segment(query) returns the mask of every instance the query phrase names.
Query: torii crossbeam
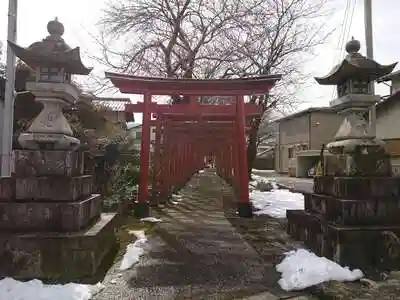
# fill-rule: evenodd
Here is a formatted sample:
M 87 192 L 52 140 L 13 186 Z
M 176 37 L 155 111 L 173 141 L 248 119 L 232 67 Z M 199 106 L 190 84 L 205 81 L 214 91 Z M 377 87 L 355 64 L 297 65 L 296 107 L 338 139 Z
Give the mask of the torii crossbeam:
M 262 115 L 262 109 L 257 105 L 244 103 L 244 96 L 251 95 L 265 95 L 282 76 L 274 75 L 240 79 L 225 79 L 209 80 L 187 79 L 140 77 L 114 73 L 106 73 L 106 77 L 123 93 L 145 95 L 142 103 L 126 104 L 126 112 L 131 114 L 143 112 L 141 149 L 139 195 L 135 211 L 136 215 L 141 217 L 150 215 L 149 204 L 148 178 L 150 163 L 150 126 L 156 125 L 155 157 L 153 175 L 153 187 L 161 197 L 167 197 L 166 192 L 172 193 L 172 189 L 186 182 L 193 174 L 204 166 L 204 156 L 213 155 L 217 162 L 217 171 L 220 176 L 232 183 L 236 192 L 238 212 L 241 217 L 252 217 L 252 208 L 249 198 L 247 166 L 247 154 L 246 129 L 249 125 L 245 120 Z M 236 105 L 209 105 L 197 103 L 196 96 L 236 96 Z M 181 95 L 190 97 L 189 104 L 158 104 L 152 102 L 152 95 Z M 215 142 L 204 143 L 205 138 L 213 139 L 215 135 Z M 179 124 L 186 127 L 188 129 L 179 128 Z M 192 121 L 190 127 L 186 121 Z M 152 113 L 156 120 L 151 120 Z M 165 135 L 161 142 L 161 135 Z

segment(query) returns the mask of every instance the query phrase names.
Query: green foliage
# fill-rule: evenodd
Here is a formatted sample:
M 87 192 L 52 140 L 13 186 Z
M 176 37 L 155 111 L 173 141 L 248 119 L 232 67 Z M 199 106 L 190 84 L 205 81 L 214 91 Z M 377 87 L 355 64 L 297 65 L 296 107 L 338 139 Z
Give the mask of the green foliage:
M 111 185 L 109 201 L 109 205 L 117 204 L 122 201 L 128 201 L 132 199 L 136 196 L 139 180 L 139 160 L 138 156 L 134 152 L 129 160 L 124 160 L 120 159 L 111 169 Z

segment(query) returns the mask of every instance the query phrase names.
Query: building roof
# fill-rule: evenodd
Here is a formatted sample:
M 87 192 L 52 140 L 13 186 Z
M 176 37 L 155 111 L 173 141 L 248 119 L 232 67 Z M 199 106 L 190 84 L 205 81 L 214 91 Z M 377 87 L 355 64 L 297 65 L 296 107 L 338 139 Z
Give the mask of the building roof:
M 93 98 L 92 103 L 95 105 L 100 105 L 109 109 L 116 112 L 124 112 L 125 110 L 125 104 L 126 104 L 130 103 L 130 99 L 121 100 L 117 99 L 109 98 L 105 98 L 101 99 L 98 98 L 94 99 Z
M 292 119 L 297 118 L 309 113 L 316 112 L 335 113 L 337 111 L 330 107 L 310 107 L 310 108 L 300 111 L 297 112 L 287 116 L 275 120 L 275 122 L 280 122 Z
M 382 101 L 378 102 L 376 105 L 376 112 L 378 113 L 380 112 L 391 105 L 399 101 L 400 101 L 400 90 L 398 90 L 391 95 L 387 97 L 382 99 Z

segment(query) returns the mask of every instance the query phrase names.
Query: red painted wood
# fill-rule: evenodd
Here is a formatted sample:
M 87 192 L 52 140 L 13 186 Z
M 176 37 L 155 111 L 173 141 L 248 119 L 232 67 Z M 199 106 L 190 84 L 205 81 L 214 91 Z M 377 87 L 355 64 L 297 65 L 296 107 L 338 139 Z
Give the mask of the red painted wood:
M 239 164 L 238 165 L 239 169 L 238 172 L 239 182 L 238 201 L 248 203 L 249 201 L 248 179 L 247 160 L 247 146 L 245 134 L 245 129 L 244 106 L 244 100 L 243 96 L 237 96 L 237 151 Z
M 148 199 L 148 186 L 149 166 L 150 144 L 150 117 L 151 115 L 150 106 L 152 95 L 150 94 L 145 94 L 144 99 L 143 113 L 142 130 L 141 148 L 140 155 L 140 179 L 138 201 L 140 203 L 147 203 Z
M 236 95 L 240 94 L 245 95 L 266 94 L 272 88 L 276 81 L 280 80 L 281 75 L 273 75 L 250 78 L 234 79 L 205 80 L 193 79 L 161 78 L 141 77 L 107 72 L 106 76 L 122 93 L 137 94 L 144 94 L 149 92 L 153 95 L 171 95 L 175 94 L 184 95 L 203 96 Z
M 178 117 L 181 115 L 186 117 L 190 116 L 192 117 L 196 116 L 211 117 L 221 117 L 230 116 L 232 117 L 236 115 L 236 105 L 214 105 L 198 104 L 194 105 L 180 104 L 157 104 L 153 102 L 150 107 L 151 112 L 157 114 L 161 114 L 167 116 Z M 257 116 L 262 113 L 262 109 L 259 105 L 253 104 L 245 104 L 245 116 Z M 132 113 L 136 113 L 143 112 L 143 102 L 139 102 L 135 104 L 125 104 L 125 110 Z

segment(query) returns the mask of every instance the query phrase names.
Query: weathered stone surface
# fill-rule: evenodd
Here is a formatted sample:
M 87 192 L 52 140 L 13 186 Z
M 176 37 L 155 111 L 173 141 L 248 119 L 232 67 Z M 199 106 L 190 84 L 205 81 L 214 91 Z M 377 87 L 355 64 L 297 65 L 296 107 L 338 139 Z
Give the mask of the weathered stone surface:
M 365 270 L 374 268 L 388 270 L 400 269 L 400 244 L 397 242 L 400 235 L 400 226 L 338 226 L 327 222 L 313 214 L 300 210 L 287 210 L 288 225 L 287 230 L 289 235 L 296 239 L 301 241 L 314 252 L 318 255 L 324 256 L 337 262 L 342 265 Z
M 14 150 L 15 164 L 15 172 L 19 177 L 40 176 L 75 176 L 82 175 L 83 171 L 83 153 L 66 151 L 42 150 Z
M 14 198 L 15 186 L 15 182 L 14 178 L 10 177 L 6 177 L 4 178 L 0 178 L 0 201 L 9 201 Z
M 24 200 L 41 201 L 45 200 L 50 201 L 75 201 L 81 199 L 83 199 L 92 193 L 92 176 L 88 175 L 82 175 L 84 176 L 68 177 L 61 177 L 48 176 L 38 177 L 16 178 L 16 200 Z
M 76 202 L 0 202 L 0 231 L 24 232 L 45 231 L 53 232 L 62 231 L 77 231 L 88 225 L 97 219 L 101 212 L 101 202 L 100 195 L 92 195 L 86 199 Z
M 20 279 L 29 279 L 33 278 L 48 279 L 76 280 L 88 276 L 94 275 L 105 256 L 112 248 L 115 244 L 115 238 L 114 231 L 116 214 L 102 214 L 100 221 L 87 230 L 82 231 L 75 233 L 44 233 L 22 234 L 4 234 L 0 235 L 0 277 L 5 276 L 10 276 Z
M 314 179 L 314 193 L 328 195 L 345 199 L 363 200 L 369 198 L 373 198 L 400 197 L 400 177 L 344 177 L 322 176 L 316 176 Z
M 400 198 L 389 198 L 357 200 L 353 200 L 341 199 L 330 196 L 315 194 L 308 194 L 305 197 L 305 211 L 318 214 L 326 220 L 334 223 L 338 225 L 391 225 L 400 224 Z

